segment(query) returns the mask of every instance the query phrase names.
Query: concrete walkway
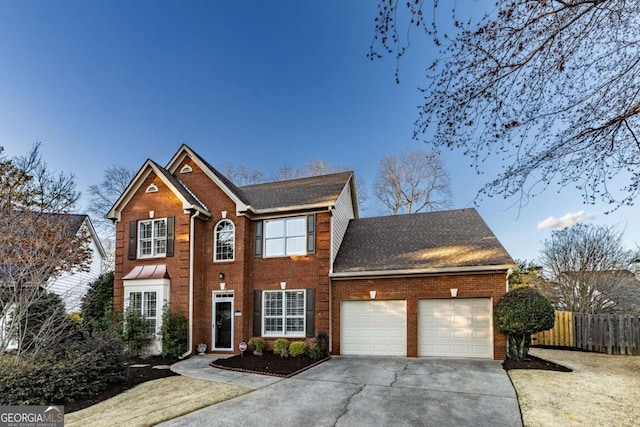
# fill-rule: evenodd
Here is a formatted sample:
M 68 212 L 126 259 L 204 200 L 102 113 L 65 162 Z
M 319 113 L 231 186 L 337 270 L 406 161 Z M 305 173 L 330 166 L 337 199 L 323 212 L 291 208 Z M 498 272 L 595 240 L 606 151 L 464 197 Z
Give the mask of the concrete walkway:
M 231 384 L 254 389 L 262 388 L 283 380 L 285 378 L 271 376 L 247 373 L 221 369 L 211 367 L 209 363 L 220 357 L 209 355 L 195 355 L 183 361 L 171 365 L 170 369 L 174 372 L 180 375 L 194 378 L 224 383 Z
M 171 367 L 177 373 L 193 373 L 197 377 L 255 388 L 254 392 L 194 412 L 162 424 L 162 426 L 230 426 L 251 425 L 274 426 L 452 426 L 492 426 L 521 427 L 522 423 L 516 395 L 509 379 L 499 362 L 482 360 L 469 360 L 391 357 L 354 357 L 338 356 L 292 378 L 284 379 L 206 368 L 197 356 Z M 203 372 L 198 372 L 198 366 L 203 367 Z

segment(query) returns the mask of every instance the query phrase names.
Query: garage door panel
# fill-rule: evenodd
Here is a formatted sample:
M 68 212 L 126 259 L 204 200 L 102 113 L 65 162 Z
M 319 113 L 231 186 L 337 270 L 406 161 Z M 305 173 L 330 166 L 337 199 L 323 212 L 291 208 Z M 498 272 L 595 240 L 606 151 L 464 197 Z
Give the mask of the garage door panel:
M 418 356 L 455 357 L 477 357 L 488 358 L 492 357 L 491 326 L 491 300 L 487 298 L 475 298 L 471 299 L 427 299 L 419 301 L 418 326 Z
M 341 328 L 341 354 L 401 355 L 406 355 L 406 302 L 402 300 L 377 300 L 373 301 L 342 301 Z

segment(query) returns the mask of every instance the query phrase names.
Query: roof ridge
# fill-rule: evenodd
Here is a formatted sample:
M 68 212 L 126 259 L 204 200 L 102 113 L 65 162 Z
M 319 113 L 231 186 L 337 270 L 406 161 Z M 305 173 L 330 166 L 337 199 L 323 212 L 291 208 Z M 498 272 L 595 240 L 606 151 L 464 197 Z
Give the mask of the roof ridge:
M 354 175 L 352 169 L 347 171 L 335 172 L 324 174 L 308 176 L 288 179 L 271 181 L 247 185 L 239 187 L 241 189 L 260 186 L 277 184 L 278 183 L 290 183 L 296 181 L 301 181 L 322 178 L 344 174 Z

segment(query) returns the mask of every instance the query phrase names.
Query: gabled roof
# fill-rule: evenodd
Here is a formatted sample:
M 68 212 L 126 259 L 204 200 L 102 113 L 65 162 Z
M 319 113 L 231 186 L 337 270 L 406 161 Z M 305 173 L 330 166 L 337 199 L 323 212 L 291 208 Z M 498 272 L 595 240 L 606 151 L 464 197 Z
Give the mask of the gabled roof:
M 515 267 L 515 263 L 475 209 L 463 209 L 446 211 L 356 219 L 350 221 L 343 241 L 334 263 L 332 277 L 345 277 L 361 275 L 378 275 L 506 269 Z
M 253 211 L 257 213 L 272 211 L 325 207 L 332 206 L 353 176 L 351 171 L 282 181 L 245 186 L 240 189 L 249 202 Z
M 247 205 L 249 204 L 246 198 L 240 189 L 225 176 L 212 166 L 188 146 L 184 143 L 168 163 L 166 168 L 169 173 L 174 174 L 181 161 L 187 156 L 193 160 L 230 198 L 240 205 Z
M 120 220 L 120 214 L 125 205 L 127 204 L 133 195 L 140 187 L 151 172 L 155 173 L 163 182 L 178 198 L 182 203 L 183 209 L 199 211 L 209 217 L 210 213 L 204 204 L 188 189 L 184 183 L 174 176 L 168 171 L 153 161 L 148 159 L 136 174 L 127 188 L 113 206 L 106 217 L 113 220 Z
M 182 201 L 184 210 L 199 210 L 207 216 L 211 215 L 207 207 L 177 176 L 177 169 L 188 156 L 212 181 L 216 185 L 235 202 L 239 213 L 261 214 L 309 209 L 328 208 L 334 206 L 339 196 L 347 185 L 353 186 L 353 172 L 344 172 L 247 186 L 239 188 L 184 143 L 164 168 L 153 161 L 148 159 L 107 215 L 108 219 L 119 220 L 121 211 L 151 172 L 155 173 L 174 193 Z

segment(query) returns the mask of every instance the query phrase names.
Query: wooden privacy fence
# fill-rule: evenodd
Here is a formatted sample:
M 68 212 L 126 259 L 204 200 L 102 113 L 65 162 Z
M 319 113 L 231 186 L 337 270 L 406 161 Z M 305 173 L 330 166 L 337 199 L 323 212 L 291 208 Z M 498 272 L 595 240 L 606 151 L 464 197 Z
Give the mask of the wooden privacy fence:
M 555 311 L 555 326 L 549 330 L 533 334 L 531 338 L 531 345 L 540 345 L 570 347 L 575 347 L 590 351 L 612 354 L 631 355 L 640 355 L 640 316 L 636 315 L 588 314 L 581 314 L 564 311 Z
M 574 316 L 572 312 L 568 311 L 555 311 L 555 320 L 554 327 L 551 329 L 533 334 L 531 338 L 531 345 L 543 345 L 552 346 L 573 347 L 575 346 L 574 333 Z
M 614 315 L 600 314 L 596 315 L 588 314 L 574 314 L 575 338 L 575 343 L 576 347 L 587 350 L 592 351 L 611 354 L 634 355 L 640 355 L 640 316 L 634 315 Z

